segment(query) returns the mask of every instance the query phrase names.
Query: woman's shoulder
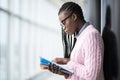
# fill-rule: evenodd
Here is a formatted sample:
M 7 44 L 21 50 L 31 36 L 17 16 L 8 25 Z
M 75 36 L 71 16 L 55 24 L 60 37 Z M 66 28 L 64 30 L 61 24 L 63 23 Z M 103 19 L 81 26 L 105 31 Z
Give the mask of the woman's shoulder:
M 84 31 L 91 33 L 89 32 L 94 33 L 99 33 L 99 32 L 95 26 L 91 24 L 86 28 L 86 30 Z
M 87 26 L 85 30 L 84 28 L 84 30 L 81 34 L 81 36 L 84 36 L 94 34 L 100 34 L 100 33 L 96 28 L 94 25 L 90 24 L 89 26 L 88 24 L 88 28 Z

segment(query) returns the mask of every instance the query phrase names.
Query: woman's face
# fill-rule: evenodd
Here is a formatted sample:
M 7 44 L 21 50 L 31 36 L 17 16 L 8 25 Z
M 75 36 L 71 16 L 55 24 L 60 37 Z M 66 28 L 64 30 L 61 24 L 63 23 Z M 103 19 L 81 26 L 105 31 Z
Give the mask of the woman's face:
M 60 13 L 59 16 L 60 24 L 63 28 L 63 29 L 66 33 L 70 35 L 74 34 L 74 33 L 76 29 L 76 25 L 75 20 L 73 14 L 69 14 L 69 15 L 65 13 L 67 12 L 64 11 Z

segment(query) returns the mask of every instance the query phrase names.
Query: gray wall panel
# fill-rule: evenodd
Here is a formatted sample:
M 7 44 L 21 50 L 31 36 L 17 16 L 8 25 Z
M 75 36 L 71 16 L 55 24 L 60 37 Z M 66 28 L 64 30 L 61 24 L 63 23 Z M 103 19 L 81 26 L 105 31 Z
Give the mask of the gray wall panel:
M 119 11 L 120 5 L 119 6 L 120 1 L 118 0 L 102 0 L 101 7 L 101 12 L 102 16 L 101 17 L 101 28 L 103 33 L 102 34 L 104 40 L 105 46 L 104 61 L 104 68 L 105 76 L 106 80 L 120 80 L 120 48 L 119 50 L 120 46 L 120 26 L 119 28 L 120 22 L 119 16 L 120 14 L 120 9 Z

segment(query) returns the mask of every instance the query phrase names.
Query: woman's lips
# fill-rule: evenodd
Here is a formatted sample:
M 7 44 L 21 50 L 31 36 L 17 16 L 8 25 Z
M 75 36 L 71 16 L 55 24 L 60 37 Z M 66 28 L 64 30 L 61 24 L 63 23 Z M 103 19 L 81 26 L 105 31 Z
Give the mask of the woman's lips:
M 63 27 L 63 29 L 67 34 L 68 31 L 66 27 Z

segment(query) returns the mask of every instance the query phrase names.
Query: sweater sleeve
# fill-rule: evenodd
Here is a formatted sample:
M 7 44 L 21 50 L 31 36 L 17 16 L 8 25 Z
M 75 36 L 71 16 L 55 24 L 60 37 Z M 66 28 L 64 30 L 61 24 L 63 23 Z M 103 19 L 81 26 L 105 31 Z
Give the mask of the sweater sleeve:
M 95 32 L 87 34 L 86 39 L 84 42 L 84 45 L 81 47 L 84 47 L 84 50 L 85 54 L 84 52 L 85 57 L 84 60 L 84 64 L 81 64 L 77 62 L 71 60 L 68 64 L 70 69 L 71 69 L 75 72 L 74 73 L 71 77 L 76 77 L 74 76 L 81 78 L 81 79 L 90 80 L 96 80 L 99 74 L 100 74 L 101 64 L 102 66 L 102 61 L 103 53 L 102 55 L 103 51 L 103 42 L 101 37 L 99 33 L 96 33 Z

